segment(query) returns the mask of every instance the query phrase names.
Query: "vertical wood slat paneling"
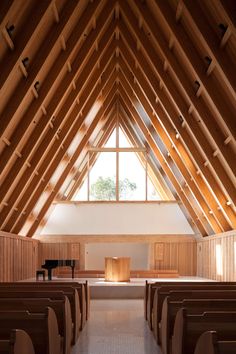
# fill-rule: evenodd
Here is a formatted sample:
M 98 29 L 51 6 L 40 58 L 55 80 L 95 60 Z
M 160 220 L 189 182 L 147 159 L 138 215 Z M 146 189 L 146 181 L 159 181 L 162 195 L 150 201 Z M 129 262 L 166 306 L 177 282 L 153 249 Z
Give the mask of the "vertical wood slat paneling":
M 201 240 L 197 241 L 197 275 L 199 276 L 221 281 L 235 281 L 236 279 L 236 230 L 222 234 L 220 234 L 213 236 L 207 237 Z M 217 269 L 216 248 L 217 244 L 221 246 L 222 258 L 222 275 L 217 273 Z
M 192 276 L 196 275 L 196 255 L 197 251 L 195 242 L 164 242 L 160 245 L 158 241 L 155 245 L 154 257 L 155 261 L 155 269 L 177 269 L 180 275 L 187 276 Z M 163 253 L 163 257 L 160 253 L 160 249 Z
M 15 281 L 22 280 L 35 277 L 35 273 L 37 268 L 38 262 L 38 245 L 39 241 L 8 233 L 2 232 L 0 230 L 0 282 L 7 281 Z

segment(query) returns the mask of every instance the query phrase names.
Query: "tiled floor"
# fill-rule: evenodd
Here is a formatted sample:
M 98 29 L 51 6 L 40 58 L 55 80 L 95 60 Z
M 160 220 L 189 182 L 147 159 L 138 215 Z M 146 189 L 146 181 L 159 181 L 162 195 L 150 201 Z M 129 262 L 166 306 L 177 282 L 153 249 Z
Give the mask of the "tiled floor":
M 144 318 L 143 311 L 143 300 L 91 300 L 91 311 L 90 318 L 82 332 L 78 341 L 72 351 L 72 354 L 155 354 L 162 354 L 155 342 L 152 334 Z

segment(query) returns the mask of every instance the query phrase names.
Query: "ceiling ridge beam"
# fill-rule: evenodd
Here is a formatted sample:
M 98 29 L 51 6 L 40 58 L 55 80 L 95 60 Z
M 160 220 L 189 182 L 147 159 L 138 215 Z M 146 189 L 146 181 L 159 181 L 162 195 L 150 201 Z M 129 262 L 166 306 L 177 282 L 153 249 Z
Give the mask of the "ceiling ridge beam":
M 148 62 L 145 57 L 140 51 L 136 50 L 133 40 L 124 34 L 127 45 L 124 45 L 124 41 L 120 39 L 119 45 L 123 53 L 130 53 L 134 58 L 135 62 L 137 62 L 150 83 L 160 102 L 178 131 L 183 138 L 184 143 L 187 145 L 190 152 L 205 177 L 208 181 L 214 191 L 215 196 L 216 196 L 223 208 L 226 208 L 233 219 L 235 219 L 234 212 L 226 207 L 228 207 L 226 204 L 228 200 L 225 196 L 217 181 L 217 189 L 216 186 L 216 181 L 209 169 L 204 167 L 205 160 L 197 147 L 193 151 L 193 143 L 189 136 L 186 129 L 182 125 L 179 119 L 180 114 L 173 103 L 167 97 L 165 93 L 160 87 L 152 68 L 148 64 Z M 230 197 L 234 201 L 236 200 L 235 189 L 225 171 L 222 171 L 223 168 L 219 160 L 214 159 L 211 153 L 205 150 L 209 150 L 208 143 L 205 138 L 200 138 L 197 126 L 194 132 L 195 132 L 198 138 L 202 143 L 208 158 L 213 168 L 218 172 L 217 174 L 223 182 L 228 181 L 224 185 L 225 190 L 230 187 L 229 199 Z M 197 125 L 197 122 L 193 119 L 191 119 L 191 126 Z M 182 116 L 189 119 L 191 116 L 186 111 L 186 116 Z M 124 27 L 123 29 L 125 34 Z
M 66 12 L 58 24 L 56 22 L 51 33 L 49 33 L 47 39 L 40 48 L 37 53 L 37 59 L 32 62 L 28 71 L 27 79 L 22 79 L 14 92 L 14 96 L 10 105 L 7 105 L 0 116 L 0 120 L 4 119 L 0 127 L 0 137 L 4 136 L 6 130 L 21 104 L 24 100 L 31 92 L 33 86 L 39 76 L 45 62 L 62 34 L 65 27 L 73 14 L 74 9 L 77 2 L 71 1 L 66 7 Z M 60 61 L 57 61 L 53 68 L 49 73 L 47 79 L 47 90 L 41 91 L 39 99 L 34 101 L 31 105 L 37 106 L 40 101 L 42 105 L 47 93 L 54 85 L 55 80 L 59 75 L 66 63 L 71 53 L 74 49 L 76 42 L 75 38 L 71 39 L 72 35 L 67 42 L 67 50 L 62 52 Z M 25 131 L 32 121 L 32 119 L 35 115 L 35 109 L 32 107 L 24 119 L 24 124 L 21 120 L 21 124 L 24 128 Z M 87 25 L 82 28 L 80 23 L 81 31 L 81 37 Z M 86 15 L 84 20 L 86 19 Z
M 211 100 L 211 103 L 214 104 L 217 109 L 220 113 L 225 123 L 233 136 L 235 136 L 235 132 L 234 121 L 232 117 L 233 108 L 230 101 L 226 102 L 231 106 L 230 114 L 226 113 L 227 109 L 226 103 L 222 102 L 222 90 L 217 89 L 215 83 L 211 79 L 210 75 L 207 74 L 208 72 L 203 62 L 194 46 L 191 42 L 188 36 L 181 25 L 175 21 L 175 17 L 168 3 L 169 2 L 155 2 L 159 10 L 159 15 L 163 18 L 167 25 L 174 39 L 178 44 L 188 64 L 193 70 L 197 80 L 203 85 L 207 94 Z M 235 100 L 236 98 L 236 92 L 232 89 L 230 93 Z M 226 89 L 225 91 L 224 98 L 228 95 Z M 214 61 L 212 65 L 217 65 Z M 209 57 L 211 61 L 213 59 Z M 228 84 L 226 87 L 228 88 Z
M 152 90 L 149 84 L 143 76 L 131 65 L 129 70 L 127 66 L 121 56 L 120 61 L 121 70 L 126 70 L 124 71 L 126 79 L 131 83 L 132 75 L 130 75 L 128 71 L 132 69 L 135 76 L 136 80 L 132 85 L 133 89 L 137 96 L 143 96 L 143 99 L 141 103 L 143 106 L 144 99 L 148 101 L 150 105 L 149 110 L 149 117 L 154 109 L 157 117 L 155 119 L 152 117 L 153 124 L 157 126 L 160 133 L 165 135 L 165 140 L 168 139 L 168 150 L 174 153 L 173 144 L 181 157 L 184 164 L 188 170 L 190 180 L 190 184 L 195 182 L 200 193 L 203 194 L 207 204 L 208 204 L 208 210 L 207 215 L 210 210 L 212 210 L 216 218 L 225 230 L 232 229 L 228 221 L 224 216 L 218 209 L 219 206 L 214 199 L 210 190 L 197 172 L 196 168 L 192 160 L 191 156 L 185 148 L 180 139 L 172 139 L 175 135 L 174 128 L 171 124 L 166 115 L 160 104 L 156 102 L 156 95 Z M 145 96 L 142 92 L 139 86 L 140 85 L 145 93 Z M 133 62 L 130 60 L 126 60 L 131 64 Z M 168 134 L 166 134 L 164 128 L 165 128 Z M 181 147 L 181 152 L 179 151 L 179 147 Z M 167 138 L 169 134 L 170 138 Z M 188 168 L 190 164 L 191 168 Z M 162 122 L 162 125 L 159 123 Z M 138 86 L 137 81 L 139 84 Z
M 105 68 L 97 68 L 97 72 L 93 76 L 82 92 L 79 103 L 75 106 L 72 111 L 66 108 L 70 112 L 68 117 L 61 129 L 60 133 L 61 139 L 57 140 L 54 140 L 53 145 L 50 145 L 49 150 L 45 150 L 44 158 L 38 168 L 42 153 L 35 152 L 35 155 L 32 159 L 32 165 L 26 170 L 13 191 L 7 203 L 8 205 L 4 207 L 0 214 L 0 224 L 9 229 L 14 220 L 12 217 L 9 221 L 9 216 L 11 216 L 15 205 L 17 209 L 17 213 L 20 213 L 26 205 L 32 191 L 36 187 L 36 183 L 42 176 L 53 158 L 62 144 L 64 150 L 66 145 L 63 141 L 72 129 L 76 133 L 82 123 L 79 115 L 83 112 L 88 112 L 91 108 L 94 102 L 98 97 L 105 84 L 113 77 L 112 72 L 114 69 L 114 63 L 115 57 L 109 64 L 109 59 L 107 58 L 107 62 L 103 63 Z M 41 142 L 39 149 L 45 149 L 45 144 L 53 138 L 57 132 L 51 129 Z M 103 76 L 102 81 L 99 81 L 100 76 L 104 69 L 105 69 Z M 14 194 L 14 190 L 22 191 Z M 32 179 L 29 185 L 28 183 L 33 175 L 33 181 Z M 38 175 L 34 174 L 37 169 Z M 64 107 L 62 107 L 62 111 L 64 111 Z M 88 89 L 92 87 L 92 90 Z
M 150 147 L 153 151 L 160 163 L 167 176 L 171 182 L 179 196 L 188 209 L 189 213 L 194 221 L 201 234 L 204 236 L 208 236 L 208 231 L 204 223 L 200 219 L 198 215 L 192 206 L 187 197 L 184 190 L 183 190 L 169 166 L 167 165 L 166 161 L 162 156 L 153 138 L 148 131 L 145 125 L 142 121 L 123 89 L 120 88 L 119 92 L 122 95 L 123 107 L 129 111 L 132 115 L 142 131 Z
M 33 7 L 34 11 L 34 15 L 30 14 L 25 21 L 26 23 L 24 27 L 24 31 L 20 31 L 14 39 L 14 50 L 6 54 L 1 63 L 1 66 L 5 69 L 1 71 L 0 79 L 0 94 L 4 91 L 4 86 L 8 80 L 12 80 L 12 74 L 17 68 L 18 70 L 19 60 L 24 57 L 29 45 L 34 38 L 35 32 L 40 25 L 42 20 L 47 13 L 51 10 L 52 0 L 46 0 L 39 3 Z
M 160 31 L 158 31 L 158 45 L 171 67 L 177 79 L 179 84 L 184 91 L 188 101 L 182 97 L 180 91 L 175 89 L 175 84 L 168 71 L 165 71 L 164 67 L 164 63 L 157 55 L 156 51 L 148 37 L 145 34 L 142 29 L 138 29 L 138 21 L 132 13 L 127 2 L 121 2 L 122 14 L 126 17 L 131 28 L 149 59 L 170 95 L 175 102 L 179 109 L 185 116 L 187 124 L 189 125 L 186 115 L 190 106 L 192 107 L 203 122 L 219 150 L 226 162 L 236 176 L 235 156 L 234 152 L 230 144 L 225 145 L 224 142 L 227 136 L 224 135 L 213 115 L 210 111 L 195 94 L 193 88 L 189 85 L 189 81 L 181 67 L 175 59 L 168 47 L 162 39 Z M 127 29 L 122 31 L 122 25 L 120 25 L 122 33 L 127 36 Z M 191 124 L 188 128 L 192 129 Z M 148 40 L 149 45 L 146 44 Z
M 225 230 L 219 226 L 217 219 L 214 214 L 209 214 L 210 208 L 207 202 L 202 195 L 200 191 L 200 187 L 195 181 L 191 179 L 192 177 L 186 166 L 175 149 L 172 148 L 172 143 L 169 139 L 167 135 L 158 122 L 157 118 L 153 116 L 153 110 L 150 106 L 149 103 L 144 101 L 144 97 L 141 97 L 141 93 L 137 91 L 135 87 L 131 88 L 131 84 L 127 76 L 128 72 L 125 72 L 125 75 L 121 75 L 120 80 L 123 86 L 127 90 L 133 91 L 136 95 L 137 99 L 143 107 L 153 126 L 156 132 L 161 139 L 166 148 L 170 155 L 170 157 L 178 169 L 182 176 L 185 182 L 188 186 L 192 194 L 197 201 L 202 212 L 205 216 L 215 233 L 219 233 Z M 157 141 L 156 144 L 164 158 L 166 158 L 165 154 L 161 151 L 161 147 L 159 145 Z M 178 178 L 173 170 L 176 180 Z M 141 114 L 139 114 L 141 119 L 143 120 Z M 130 96 L 128 93 L 127 91 L 127 95 Z M 136 104 L 133 102 L 134 106 Z
M 69 173 L 71 169 L 76 161 L 80 152 L 84 147 L 88 141 L 91 134 L 98 123 L 106 113 L 110 111 L 112 108 L 114 104 L 114 96 L 111 100 L 107 98 L 106 100 L 107 102 L 104 102 L 104 107 L 107 106 L 105 109 L 101 108 L 94 119 L 87 132 L 83 139 L 77 148 L 70 162 L 65 169 L 58 180 L 55 186 L 54 185 L 54 190 L 50 195 L 47 200 L 44 204 L 36 218 L 32 224 L 26 235 L 28 237 L 32 237 L 33 235 L 36 231 L 39 225 L 46 213 L 49 207 L 53 201 L 55 197 L 55 195 L 59 192 L 60 188 L 64 181 L 66 177 Z M 108 102 L 109 100 L 110 102 L 109 104 Z

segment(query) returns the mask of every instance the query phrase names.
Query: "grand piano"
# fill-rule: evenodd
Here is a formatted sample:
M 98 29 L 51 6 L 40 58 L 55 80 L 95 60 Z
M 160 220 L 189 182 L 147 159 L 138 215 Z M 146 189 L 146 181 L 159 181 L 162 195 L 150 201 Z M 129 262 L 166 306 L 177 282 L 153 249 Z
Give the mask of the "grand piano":
M 41 267 L 48 270 L 48 280 L 52 280 L 52 269 L 59 267 L 63 267 L 67 266 L 71 267 L 72 271 L 72 279 L 74 279 L 74 272 L 75 266 L 78 261 L 79 260 L 48 260 L 46 259 L 44 264 Z

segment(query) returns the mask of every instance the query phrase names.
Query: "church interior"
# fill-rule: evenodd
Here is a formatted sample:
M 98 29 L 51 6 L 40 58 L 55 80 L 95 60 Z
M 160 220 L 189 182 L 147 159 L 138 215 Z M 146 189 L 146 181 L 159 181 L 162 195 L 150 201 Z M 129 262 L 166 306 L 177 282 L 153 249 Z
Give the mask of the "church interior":
M 236 2 L 232 0 L 0 0 L 0 354 L 22 354 L 23 347 L 26 354 L 152 354 L 236 353 L 236 292 L 236 168 Z

